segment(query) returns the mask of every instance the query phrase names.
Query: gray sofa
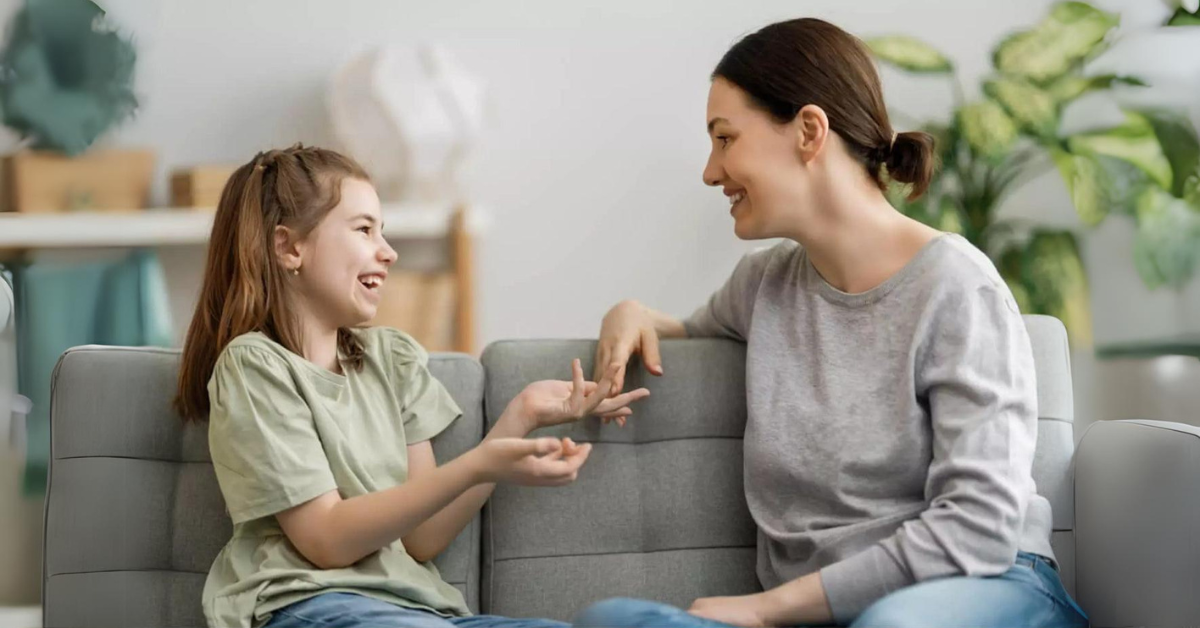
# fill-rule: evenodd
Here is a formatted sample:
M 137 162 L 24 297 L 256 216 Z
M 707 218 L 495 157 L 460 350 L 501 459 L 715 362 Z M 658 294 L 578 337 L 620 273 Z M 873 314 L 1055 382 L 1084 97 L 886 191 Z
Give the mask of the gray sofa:
M 628 385 L 649 387 L 654 394 L 637 408 L 635 420 L 624 430 L 591 420 L 556 432 L 597 445 L 577 484 L 561 489 L 499 488 L 485 511 L 436 562 L 445 578 L 463 591 L 473 609 L 491 613 L 566 619 L 589 603 L 610 596 L 636 596 L 685 605 L 698 596 L 755 592 L 755 531 L 742 494 L 741 439 L 745 420 L 744 347 L 726 340 L 665 341 L 666 377 L 653 378 L 633 367 Z M 66 352 L 55 372 L 52 413 L 52 463 L 47 507 L 43 583 L 46 627 L 203 626 L 199 601 L 206 571 L 232 530 L 210 465 L 204 426 L 182 426 L 170 408 L 179 358 L 175 351 L 92 346 Z M 1136 421 L 1093 424 L 1075 451 L 1070 373 L 1064 331 L 1054 318 L 1028 317 L 1039 377 L 1040 425 L 1035 474 L 1039 489 L 1054 505 L 1053 541 L 1066 583 L 1098 626 L 1200 625 L 1200 549 L 1195 539 L 1200 521 L 1200 430 L 1177 424 Z M 463 407 L 466 415 L 433 443 L 440 459 L 445 460 L 473 446 L 510 400 L 528 381 L 567 377 L 571 357 L 582 357 L 589 372 L 594 341 L 504 341 L 489 346 L 480 362 L 464 355 L 434 355 L 430 367 Z

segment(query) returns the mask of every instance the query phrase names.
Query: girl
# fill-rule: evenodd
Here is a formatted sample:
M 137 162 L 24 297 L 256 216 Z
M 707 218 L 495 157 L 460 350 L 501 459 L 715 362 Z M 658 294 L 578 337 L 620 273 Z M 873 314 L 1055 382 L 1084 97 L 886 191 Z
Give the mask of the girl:
M 359 328 L 376 314 L 380 287 L 397 255 L 383 238 L 379 200 L 364 171 L 350 159 L 331 151 L 299 146 L 262 153 L 236 171 L 224 189 L 215 219 L 200 299 L 185 343 L 177 408 L 186 419 L 209 420 L 209 445 L 216 473 L 235 531 L 211 567 L 202 598 L 207 620 L 212 627 L 395 626 L 496 628 L 549 627 L 551 621 L 470 616 L 461 593 L 442 580 L 431 562 L 477 514 L 498 481 L 550 487 L 571 483 L 588 457 L 591 446 L 550 438 L 524 439 L 532 430 L 602 412 L 629 416 L 628 404 L 649 394 L 645 389 L 607 399 L 613 374 L 597 384 L 584 381 L 579 361 L 573 363 L 573 381 L 535 381 L 512 401 L 480 446 L 438 467 L 429 441 L 462 414 L 444 387 L 427 371 L 428 354 L 410 336 L 391 328 Z
M 658 338 L 722 336 L 745 342 L 748 419 L 744 441 L 746 498 L 759 530 L 758 574 L 765 592 L 756 595 L 695 600 L 689 612 L 631 599 L 604 602 L 582 613 L 577 623 L 593 626 L 795 625 L 1029 627 L 1086 625 L 1086 618 L 1060 585 L 1050 541 L 1050 503 L 1037 494 L 1031 472 L 1037 425 L 1037 398 L 1031 346 L 1015 301 L 990 261 L 958 235 L 941 233 L 900 214 L 884 198 L 888 178 L 909 185 L 914 198 L 927 189 L 933 169 L 933 139 L 925 133 L 894 133 L 889 123 L 878 77 L 863 43 L 820 19 L 798 19 L 768 26 L 734 44 L 715 68 L 707 106 L 707 128 L 713 147 L 702 178 L 729 197 L 735 233 L 741 239 L 784 238 L 780 244 L 745 257 L 708 303 L 682 322 L 630 300 L 617 305 L 603 318 L 596 364 L 619 366 L 615 389 L 620 391 L 629 355 L 640 353 L 650 373 L 663 374 Z

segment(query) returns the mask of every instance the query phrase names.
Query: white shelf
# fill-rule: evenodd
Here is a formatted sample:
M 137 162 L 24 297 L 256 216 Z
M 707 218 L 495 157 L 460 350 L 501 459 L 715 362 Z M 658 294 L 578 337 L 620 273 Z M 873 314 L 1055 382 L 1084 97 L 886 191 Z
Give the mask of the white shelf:
M 212 230 L 213 210 L 189 209 L 153 209 L 119 212 L 73 212 L 42 214 L 0 213 L 0 249 L 23 249 L 195 245 L 206 243 Z M 454 211 L 450 207 L 434 205 L 383 205 L 384 236 L 393 239 L 443 237 L 449 233 Z M 469 209 L 467 215 L 468 232 L 478 233 L 487 228 L 487 217 L 477 209 Z

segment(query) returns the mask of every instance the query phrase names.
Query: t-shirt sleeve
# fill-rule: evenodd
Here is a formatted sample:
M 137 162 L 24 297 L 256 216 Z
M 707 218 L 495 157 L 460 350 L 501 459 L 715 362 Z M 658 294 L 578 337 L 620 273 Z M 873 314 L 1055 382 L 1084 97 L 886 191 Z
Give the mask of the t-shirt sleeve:
M 1024 324 L 1009 290 L 1001 285 L 962 291 L 940 303 L 928 339 L 917 362 L 918 391 L 927 398 L 933 426 L 933 455 L 924 489 L 929 505 L 917 518 L 905 522 L 893 536 L 820 572 L 836 620 L 847 623 L 880 597 L 915 582 L 956 575 L 995 576 L 1010 568 L 1018 551 L 1019 535 L 1033 488 L 1032 464 L 1037 434 L 1037 393 L 1031 344 Z
M 774 248 L 768 248 L 745 255 L 722 287 L 712 294 L 708 301 L 682 322 L 689 337 L 723 337 L 745 342 L 748 336 L 753 305 L 767 265 Z
M 410 445 L 432 439 L 443 431 L 462 415 L 462 411 L 443 384 L 431 374 L 428 368 L 429 356 L 427 351 L 408 334 L 389 328 L 385 333 L 389 334 L 392 348 L 391 356 L 397 394 L 400 404 L 406 443 Z
M 308 405 L 296 389 L 293 377 L 282 359 L 265 351 L 249 347 L 233 347 L 226 350 L 218 360 L 209 384 L 210 405 L 209 444 L 215 472 L 231 518 L 235 524 L 271 515 L 301 504 L 337 488 Z

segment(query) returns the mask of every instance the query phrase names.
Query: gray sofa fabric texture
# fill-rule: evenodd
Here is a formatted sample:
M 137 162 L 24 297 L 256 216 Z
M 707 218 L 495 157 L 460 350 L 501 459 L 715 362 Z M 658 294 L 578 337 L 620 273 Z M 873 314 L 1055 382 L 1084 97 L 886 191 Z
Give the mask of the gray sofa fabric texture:
M 650 387 L 653 395 L 635 407 L 635 417 L 625 429 L 591 420 L 542 432 L 596 444 L 579 482 L 559 490 L 500 486 L 482 514 L 436 561 L 445 579 L 463 591 L 472 610 L 503 615 L 565 619 L 591 602 L 614 596 L 635 596 L 687 606 L 695 597 L 749 593 L 759 589 L 755 573 L 755 530 L 743 496 L 741 439 L 745 424 L 744 345 L 722 340 L 690 339 L 662 343 L 667 375 L 656 379 L 633 367 L 626 385 Z M 179 423 L 170 406 L 180 357 L 177 351 L 89 346 L 67 351 L 54 375 L 50 485 L 47 502 L 43 581 L 45 627 L 204 626 L 199 597 L 209 565 L 232 531 L 208 456 L 205 426 Z M 1200 469 L 1200 431 L 1180 424 L 1132 421 L 1094 424 L 1075 453 L 1069 356 L 1062 324 L 1047 317 L 1027 317 L 1038 373 L 1040 418 L 1034 479 L 1054 508 L 1053 542 L 1065 582 L 1098 626 L 1200 624 L 1200 548 L 1193 538 L 1200 520 L 1200 500 L 1194 490 Z M 571 358 L 580 357 L 589 373 L 595 341 L 524 340 L 489 345 L 480 361 L 458 354 L 434 354 L 429 366 L 464 410 L 464 416 L 433 442 L 439 460 L 447 460 L 476 445 L 511 399 L 531 380 L 568 378 Z

